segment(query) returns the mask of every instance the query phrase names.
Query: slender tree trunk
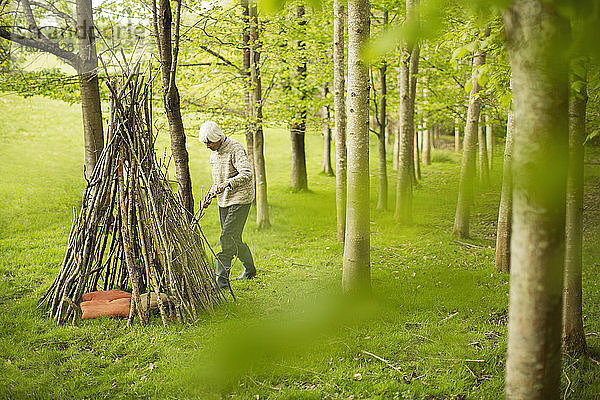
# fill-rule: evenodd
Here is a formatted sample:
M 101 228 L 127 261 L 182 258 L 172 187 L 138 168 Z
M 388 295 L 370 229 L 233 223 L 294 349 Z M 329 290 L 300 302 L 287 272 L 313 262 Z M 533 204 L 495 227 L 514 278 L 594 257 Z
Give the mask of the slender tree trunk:
M 380 79 L 381 95 L 379 101 L 379 118 L 378 116 L 379 124 L 378 151 L 379 158 L 379 188 L 377 209 L 382 210 L 387 210 L 388 188 L 387 168 L 386 157 L 386 125 L 387 103 L 387 85 L 386 76 L 387 64 L 385 60 L 380 68 Z M 388 12 L 386 9 L 383 13 L 383 22 L 384 28 L 388 23 Z
M 84 73 L 78 74 L 81 101 L 84 136 L 86 177 L 90 179 L 98 159 L 103 149 L 104 143 L 102 114 L 100 98 L 98 76 L 96 72 L 91 73 Z
M 98 60 L 96 47 L 92 4 L 92 0 L 76 0 L 76 9 L 78 28 L 78 52 L 79 56 L 78 75 L 80 90 L 84 136 L 86 177 L 90 178 L 104 145 L 103 125 L 98 76 Z
M 337 222 L 337 237 L 339 242 L 343 243 L 345 239 L 346 219 L 346 202 L 347 174 L 346 123 L 345 88 L 345 78 L 344 43 L 345 21 L 344 3 L 340 0 L 334 0 L 334 47 L 333 51 L 334 61 L 334 95 L 335 131 L 336 165 L 336 200 Z
M 460 154 L 460 119 L 457 115 L 455 118 L 454 133 L 455 154 Z
M 247 152 L 250 164 L 253 171 L 253 184 L 256 189 L 256 171 L 254 165 L 254 129 L 255 123 L 253 120 L 254 111 L 253 111 L 251 71 L 251 56 L 250 33 L 250 17 L 249 0 L 241 0 L 243 26 L 242 37 L 243 48 L 242 55 L 243 67 L 242 72 L 244 83 L 244 87 L 245 127 L 245 133 L 247 148 Z
M 495 266 L 498 271 L 505 272 L 510 272 L 510 242 L 512 222 L 512 159 L 513 143 L 514 121 L 514 114 L 511 109 L 508 114 L 506 141 L 504 155 L 502 188 L 497 227 L 496 249 L 495 256 Z
M 418 136 L 418 129 L 416 125 L 414 125 L 414 134 L 413 157 L 415 174 L 417 179 L 420 180 L 421 178 L 420 157 L 420 152 Z
M 399 154 L 400 144 L 400 134 L 399 130 L 398 123 L 397 121 L 393 121 L 393 131 L 394 137 L 393 158 L 392 170 L 397 171 L 398 169 Z
M 369 197 L 369 134 L 368 124 L 369 114 L 369 78 L 368 67 L 361 57 L 362 52 L 369 42 L 370 32 L 369 0 L 356 0 L 348 3 L 348 30 L 349 34 L 348 55 L 348 119 L 347 123 L 348 139 L 348 183 L 347 224 L 344 250 L 342 286 L 345 293 L 365 293 L 370 291 L 370 220 Z
M 258 228 L 261 229 L 270 227 L 267 193 L 267 183 L 264 153 L 263 118 L 262 105 L 262 86 L 260 70 L 260 64 L 261 44 L 259 34 L 259 26 L 257 6 L 256 1 L 251 1 L 249 8 L 250 30 L 250 42 L 251 46 L 250 57 L 250 71 L 252 86 L 252 106 L 253 115 L 252 122 L 254 123 L 253 138 L 253 162 L 255 174 L 256 190 L 257 224 Z
M 194 214 L 194 205 L 191 180 L 189 168 L 189 158 L 186 146 L 185 132 L 180 109 L 180 98 L 176 82 L 177 61 L 178 53 L 181 0 L 177 2 L 175 26 L 175 36 L 172 40 L 172 12 L 169 0 L 159 0 L 158 21 L 155 20 L 155 26 L 157 45 L 159 49 L 163 87 L 163 99 L 169 125 L 172 154 L 175 166 L 178 196 L 191 219 Z
M 387 147 L 391 147 L 393 144 L 393 134 L 392 130 L 393 120 L 388 115 L 386 122 L 386 143 Z
M 422 151 L 423 157 L 422 155 L 424 165 L 431 165 L 431 128 L 428 124 L 428 120 L 425 120 L 425 125 L 424 129 L 422 133 Z
M 474 57 L 473 61 L 472 88 L 470 94 L 463 144 L 463 153 L 462 157 L 458 199 L 453 230 L 453 235 L 457 237 L 464 238 L 469 237 L 469 228 L 470 210 L 473 200 L 473 188 L 476 169 L 477 147 L 477 139 L 478 123 L 481 104 L 478 94 L 480 87 L 477 81 L 478 75 L 478 68 L 485 63 L 485 52 L 480 50 Z M 489 36 L 489 29 L 485 32 L 485 36 Z
M 396 195 L 396 199 L 395 218 L 402 224 L 410 224 L 412 221 L 412 190 L 413 180 L 411 170 L 414 166 L 412 154 L 414 150 L 412 146 L 414 135 L 413 129 L 414 111 L 414 107 L 411 111 L 411 78 L 410 71 L 412 47 L 407 41 L 403 46 L 400 63 L 399 87 L 400 103 L 399 119 L 400 123 L 400 142 Z M 406 0 L 406 20 L 410 22 L 413 18 L 415 2 L 411 0 Z
M 307 77 L 307 66 L 305 56 L 306 46 L 303 40 L 298 40 L 297 44 L 299 52 L 301 53 L 301 59 L 300 63 L 297 67 L 297 72 L 301 92 L 300 101 L 299 114 L 290 125 L 290 135 L 292 147 L 291 162 L 291 188 L 298 191 L 303 191 L 308 189 L 306 164 L 305 145 L 306 121 L 307 112 L 305 103 L 306 95 L 303 82 L 305 82 Z M 296 16 L 298 20 L 298 25 L 302 27 L 306 25 L 305 12 L 305 8 L 303 4 L 299 4 L 296 8 Z
M 485 117 L 486 127 L 486 139 L 487 151 L 488 167 L 488 171 L 492 171 L 493 159 L 494 139 L 493 132 L 493 128 L 491 123 L 491 119 L 488 113 Z
M 416 99 L 417 77 L 419 66 L 420 48 L 418 43 L 413 43 L 410 59 L 410 67 L 409 72 L 410 76 L 409 89 L 409 102 L 410 111 L 411 131 L 415 132 L 415 107 Z M 418 157 L 415 156 L 414 148 L 419 146 L 415 144 L 414 133 L 410 139 L 412 151 L 410 154 L 411 158 L 410 162 L 411 178 L 413 182 L 413 186 L 417 184 Z M 418 2 L 417 0 L 413 0 L 413 8 L 415 8 Z M 419 179 L 420 177 L 420 170 L 419 172 Z
M 583 67 L 583 73 L 573 73 L 573 83 L 578 82 L 584 83 L 580 89 L 571 94 L 569 109 L 569 162 L 567 186 L 566 219 L 566 248 L 563 299 L 563 325 L 562 338 L 563 350 L 573 356 L 579 356 L 586 353 L 586 341 L 583 327 L 582 308 L 582 251 L 583 219 L 584 161 L 585 124 L 587 95 L 585 67 Z
M 486 187 L 489 186 L 489 181 L 488 160 L 487 155 L 486 136 L 484 132 L 485 125 L 484 124 L 484 117 L 480 114 L 479 118 L 478 131 L 479 160 L 479 180 L 482 187 Z
M 322 172 L 327 175 L 332 176 L 333 172 L 331 161 L 331 137 L 330 114 L 330 110 L 328 105 L 324 105 L 322 108 L 323 128 L 323 138 L 324 142 L 323 149 L 323 159 Z M 328 84 L 324 83 L 322 89 L 322 93 L 323 99 L 326 99 L 328 92 L 329 94 Z
M 561 303 L 565 255 L 565 211 L 568 157 L 568 73 L 567 50 L 569 46 L 569 28 L 567 19 L 558 16 L 555 5 L 541 0 L 516 0 L 503 16 L 513 77 L 513 96 L 515 119 L 513 171 L 513 212 L 507 358 L 505 388 L 506 399 L 556 399 L 560 398 L 561 364 Z
M 428 119 L 424 114 L 423 121 L 423 128 L 421 140 L 422 140 L 422 159 L 424 165 L 431 165 L 431 127 Z M 429 94 L 429 90 L 425 87 L 423 90 L 423 98 L 426 104 L 428 102 Z

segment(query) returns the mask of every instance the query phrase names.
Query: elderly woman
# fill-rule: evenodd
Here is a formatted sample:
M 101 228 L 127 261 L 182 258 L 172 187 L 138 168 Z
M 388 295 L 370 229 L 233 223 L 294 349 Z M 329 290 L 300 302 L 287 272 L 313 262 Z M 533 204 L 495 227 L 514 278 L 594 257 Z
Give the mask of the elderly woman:
M 255 194 L 253 180 L 253 171 L 246 152 L 242 144 L 236 140 L 224 135 L 219 126 L 214 121 L 207 121 L 200 127 L 199 140 L 211 150 L 210 159 L 213 183 L 209 191 L 216 196 L 219 209 L 221 228 L 221 234 L 220 239 L 222 251 L 218 253 L 216 263 L 217 283 L 220 288 L 227 288 L 229 284 L 229 274 L 233 257 L 237 256 L 244 266 L 244 272 L 235 279 L 253 278 L 256 274 L 256 270 L 251 252 L 247 244 L 242 241 L 242 232 Z M 202 206 L 208 206 L 210 200 Z

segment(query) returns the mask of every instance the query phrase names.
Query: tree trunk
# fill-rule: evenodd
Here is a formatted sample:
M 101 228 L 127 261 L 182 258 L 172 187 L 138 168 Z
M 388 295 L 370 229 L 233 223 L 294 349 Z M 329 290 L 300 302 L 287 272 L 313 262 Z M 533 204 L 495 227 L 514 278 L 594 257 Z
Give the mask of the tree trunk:
M 76 0 L 76 9 L 78 28 L 78 45 L 79 63 L 77 67 L 81 101 L 84 136 L 86 177 L 90 178 L 104 146 L 103 125 L 98 76 L 98 60 L 96 47 L 92 4 L 92 0 Z
M 331 161 L 331 137 L 330 114 L 330 110 L 328 105 L 324 105 L 322 108 L 323 130 L 323 157 L 322 172 L 327 175 L 332 176 L 333 172 Z M 328 93 L 329 93 L 328 84 L 324 83 L 322 89 L 322 96 L 325 101 Z
M 489 186 L 489 181 L 488 160 L 487 155 L 486 136 L 484 132 L 485 125 L 484 124 L 484 117 L 480 114 L 479 118 L 478 131 L 479 161 L 479 179 L 481 187 L 485 187 Z
M 424 165 L 431 165 L 431 128 L 428 124 L 428 122 L 425 118 L 425 124 L 424 129 L 422 133 L 422 141 L 423 143 L 422 148 L 422 152 L 423 156 L 422 157 Z
M 478 75 L 478 68 L 485 63 L 485 52 L 479 50 L 473 59 L 472 88 L 470 93 L 468 110 L 463 143 L 463 152 L 461 164 L 461 169 L 458 200 L 455 217 L 453 231 L 453 236 L 466 239 L 469 235 L 469 228 L 470 210 L 473 200 L 473 188 L 476 169 L 478 123 L 481 104 L 478 94 L 480 87 L 477 81 Z M 485 36 L 489 36 L 489 29 L 486 29 Z
M 395 171 L 399 170 L 398 169 L 399 154 L 400 142 L 400 136 L 399 129 L 397 121 L 393 121 L 392 125 L 393 125 L 394 142 L 393 153 L 393 160 L 392 169 Z
M 513 171 L 513 217 L 511 247 L 511 268 L 506 375 L 505 388 L 506 399 L 556 399 L 560 398 L 561 364 L 561 303 L 565 254 L 565 211 L 568 157 L 568 73 L 567 50 L 569 46 L 569 27 L 566 19 L 558 16 L 555 5 L 541 0 L 516 0 L 503 15 L 513 79 L 513 96 L 515 119 Z
M 431 128 L 428 119 L 424 113 L 423 120 L 423 130 L 421 135 L 422 145 L 422 159 L 424 165 L 431 165 Z M 425 103 L 428 103 L 429 91 L 426 87 L 423 90 L 423 98 Z
M 420 152 L 418 136 L 418 129 L 415 124 L 414 129 L 414 136 L 413 143 L 414 141 L 413 150 L 413 157 L 415 174 L 417 179 L 419 180 L 421 179 L 420 158 Z
M 305 56 L 306 46 L 303 40 L 298 40 L 297 43 L 301 61 L 297 67 L 297 72 L 301 95 L 300 96 L 301 105 L 300 106 L 299 114 L 290 125 L 290 130 L 291 148 L 292 152 L 291 157 L 291 186 L 293 190 L 300 191 L 304 191 L 308 189 L 306 164 L 305 147 L 306 118 L 307 114 L 306 106 L 304 102 L 307 95 L 304 88 L 307 76 L 307 66 Z M 302 27 L 306 24 L 304 4 L 298 4 L 296 10 L 296 16 L 298 20 L 298 25 Z
M 342 286 L 345 293 L 366 293 L 370 291 L 370 235 L 369 182 L 369 130 L 368 126 L 369 112 L 369 79 L 368 66 L 361 58 L 361 54 L 369 42 L 370 33 L 369 0 L 356 0 L 348 3 L 348 29 L 349 33 L 348 54 L 348 119 L 347 123 L 348 139 L 348 181 L 347 224 L 344 250 Z
M 243 50 L 242 51 L 242 75 L 244 82 L 244 97 L 245 119 L 245 133 L 248 158 L 253 172 L 253 184 L 256 189 L 256 171 L 254 165 L 254 129 L 255 123 L 253 120 L 254 111 L 253 110 L 251 72 L 251 64 L 250 25 L 250 17 L 249 0 L 241 0 L 241 5 L 243 14 L 242 18 L 243 22 L 242 41 Z
M 189 169 L 189 159 L 186 144 L 185 132 L 180 109 L 180 98 L 176 82 L 177 59 L 178 55 L 179 39 L 180 13 L 181 3 L 177 2 L 175 29 L 175 38 L 172 40 L 172 12 L 169 0 L 159 0 L 158 20 L 155 24 L 157 46 L 159 50 L 163 88 L 163 99 L 169 125 L 172 154 L 175 166 L 178 196 L 188 213 L 188 217 L 192 218 L 194 214 L 194 205 L 191 180 Z
M 418 43 L 413 43 L 410 58 L 409 77 L 410 75 L 409 86 L 409 99 L 411 132 L 415 132 L 415 105 L 416 99 L 417 77 L 419 66 L 420 48 Z M 412 150 L 410 153 L 410 164 L 411 178 L 413 182 L 413 186 L 417 184 L 417 175 L 418 159 L 415 155 L 414 147 L 418 147 L 415 143 L 414 134 L 411 134 L 410 145 Z M 415 11 L 418 0 L 413 0 L 411 12 L 416 13 Z M 416 16 L 411 17 L 416 19 Z M 419 172 L 419 179 L 420 177 L 420 170 Z
M 487 151 L 488 167 L 488 171 L 492 171 L 493 159 L 493 154 L 494 142 L 493 129 L 490 116 L 487 113 L 485 117 L 486 127 L 486 139 Z
M 381 95 L 379 101 L 379 118 L 378 116 L 379 124 L 378 151 L 379 171 L 379 188 L 377 209 L 382 210 L 387 210 L 388 188 L 386 153 L 386 124 L 387 102 L 387 87 L 386 74 L 387 64 L 384 59 L 383 65 L 380 68 L 380 79 Z M 388 23 L 388 12 L 386 9 L 383 13 L 383 22 L 384 28 Z
M 102 112 L 101 107 L 98 76 L 96 72 L 91 73 L 82 73 L 78 74 L 81 101 L 84 136 L 85 156 L 86 178 L 90 179 L 95 166 L 104 146 Z
M 502 189 L 497 226 L 497 230 L 495 260 L 495 266 L 498 271 L 505 272 L 510 272 L 510 243 L 512 220 L 512 161 L 514 122 L 514 114 L 511 109 L 508 114 L 506 142 L 504 155 Z
M 337 234 L 338 242 L 343 243 L 345 239 L 346 217 L 346 200 L 347 176 L 346 121 L 345 96 L 345 82 L 344 41 L 345 21 L 344 3 L 340 0 L 334 0 L 334 47 L 333 51 L 334 63 L 334 102 L 335 124 L 334 128 L 335 132 L 336 168 L 336 200 L 337 222 Z
M 563 323 L 562 340 L 563 350 L 573 356 L 580 356 L 586 353 L 586 341 L 583 327 L 582 310 L 582 245 L 584 170 L 584 142 L 586 137 L 585 126 L 587 95 L 585 66 L 582 72 L 578 73 L 573 69 L 573 83 L 579 82 L 583 83 L 579 91 L 573 90 L 569 106 L 569 161 L 567 187 L 566 214 L 566 248 L 563 299 Z
M 399 155 L 396 194 L 396 199 L 395 218 L 402 224 L 410 224 L 412 221 L 412 190 L 413 180 L 412 176 L 413 160 L 412 154 L 414 150 L 412 146 L 414 135 L 413 129 L 414 109 L 411 110 L 411 79 L 410 70 L 412 50 L 412 46 L 407 42 L 403 44 L 400 62 L 399 89 L 400 103 L 399 116 L 400 126 Z M 414 8 L 414 1 L 406 0 L 406 20 L 410 22 L 413 18 Z
M 260 69 L 260 54 L 261 44 L 259 35 L 258 14 L 256 1 L 252 1 L 249 7 L 250 27 L 250 68 L 252 87 L 253 116 L 252 121 L 254 125 L 253 136 L 253 162 L 255 174 L 256 190 L 257 224 L 259 229 L 270 227 L 270 223 L 267 196 L 267 183 L 264 153 L 263 118 L 262 105 L 262 87 Z
M 455 152 L 456 154 L 460 154 L 460 119 L 457 115 L 455 118 L 454 135 Z

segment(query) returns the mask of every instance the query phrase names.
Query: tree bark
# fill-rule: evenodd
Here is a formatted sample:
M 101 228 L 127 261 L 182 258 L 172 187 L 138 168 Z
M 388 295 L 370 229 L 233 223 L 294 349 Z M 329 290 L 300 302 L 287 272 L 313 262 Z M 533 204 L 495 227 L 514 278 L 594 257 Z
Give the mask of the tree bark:
M 332 176 L 333 172 L 331 160 L 331 137 L 330 114 L 330 110 L 328 105 L 324 105 L 321 111 L 322 115 L 323 131 L 323 155 L 322 172 L 328 176 Z M 325 101 L 328 93 L 329 93 L 328 84 L 324 83 L 322 89 L 322 96 Z
M 412 49 L 408 43 L 405 43 L 401 52 L 399 84 L 400 105 L 399 118 L 400 124 L 399 155 L 397 179 L 395 218 L 402 224 L 410 224 L 412 221 L 412 187 L 413 181 L 411 173 L 412 155 L 413 149 L 411 146 L 414 135 L 412 128 L 412 119 L 415 117 L 410 108 L 410 86 L 411 82 L 410 71 L 410 60 Z M 411 14 L 414 3 L 410 0 L 406 0 L 406 17 L 407 21 L 411 18 Z
M 493 132 L 493 128 L 491 123 L 491 119 L 488 113 L 485 117 L 486 127 L 486 139 L 488 166 L 488 172 L 492 170 L 493 160 L 494 139 Z
M 306 46 L 303 40 L 298 40 L 297 45 L 298 49 L 301 54 L 301 61 L 297 67 L 297 74 L 301 93 L 300 98 L 300 106 L 299 114 L 291 124 L 290 122 L 291 156 L 291 186 L 293 190 L 300 191 L 304 191 L 308 189 L 306 164 L 305 147 L 306 120 L 307 112 L 304 102 L 307 95 L 304 86 L 307 76 L 307 67 L 305 54 Z M 296 8 L 296 16 L 298 20 L 298 25 L 302 27 L 306 25 L 305 12 L 305 8 L 303 4 L 299 4 Z
M 478 95 L 481 86 L 477 83 L 478 73 L 478 68 L 485 63 L 485 52 L 479 49 L 473 59 L 472 88 L 470 93 L 465 132 L 463 142 L 463 153 L 462 157 L 458 199 L 453 230 L 453 236 L 466 239 L 469 235 L 469 228 L 470 210 L 473 200 L 473 188 L 476 169 L 477 140 L 478 124 L 481 102 Z M 486 29 L 485 36 L 489 36 L 489 29 Z
M 423 156 L 422 157 L 424 165 L 431 165 L 431 128 L 428 123 L 427 119 L 425 119 L 424 124 L 425 124 L 424 129 L 422 133 L 422 141 L 423 143 L 422 148 L 422 152 Z
M 171 144 L 171 150 L 175 166 L 178 196 L 183 205 L 188 212 L 188 218 L 192 218 L 194 214 L 194 204 L 189 166 L 189 158 L 186 146 L 185 132 L 180 109 L 180 97 L 176 82 L 177 63 L 179 42 L 179 35 L 181 0 L 177 2 L 175 26 L 175 37 L 172 39 L 172 12 L 169 0 L 159 0 L 158 21 L 155 20 L 155 31 L 160 60 L 163 89 L 163 99 L 169 125 Z
M 381 95 L 379 101 L 378 117 L 379 127 L 378 145 L 379 177 L 379 188 L 377 209 L 382 210 L 387 210 L 388 190 L 387 168 L 386 157 L 386 130 L 387 98 L 387 82 L 386 78 L 387 68 L 387 64 L 385 60 L 380 68 L 380 79 Z M 384 30 L 388 23 L 388 12 L 386 9 L 383 13 L 383 22 Z
M 498 211 L 498 229 L 496 235 L 496 254 L 495 263 L 497 271 L 506 272 L 510 272 L 510 235 L 512 224 L 512 155 L 513 143 L 514 121 L 514 114 L 511 109 L 508 113 L 508 120 L 506 124 L 506 146 L 504 150 L 504 164 L 502 168 L 502 193 L 500 197 L 500 207 Z
M 344 250 L 342 286 L 345 293 L 368 293 L 370 289 L 370 235 L 369 182 L 369 129 L 368 125 L 369 115 L 369 78 L 368 67 L 361 57 L 362 52 L 369 42 L 370 32 L 369 0 L 356 0 L 348 3 L 348 29 L 349 33 L 348 56 L 348 119 L 347 123 L 348 141 L 348 167 L 347 224 Z
M 97 161 L 103 149 L 104 143 L 102 113 L 97 72 L 98 68 L 98 60 L 96 47 L 92 4 L 92 0 L 76 0 L 76 12 L 78 27 L 78 43 L 79 65 L 77 69 L 80 91 L 84 132 L 86 177 L 90 178 Z
M 252 87 L 252 101 L 253 105 L 252 109 L 253 135 L 253 162 L 255 174 L 256 191 L 257 225 L 259 229 L 267 228 L 271 226 L 269 215 L 267 193 L 267 183 L 264 153 L 263 118 L 262 103 L 262 86 L 260 70 L 260 64 L 261 44 L 259 34 L 259 26 L 257 5 L 255 1 L 251 1 L 249 8 L 250 26 L 250 68 Z
M 253 93 L 251 75 L 251 55 L 250 32 L 250 17 L 249 0 L 241 0 L 243 28 L 242 35 L 242 76 L 244 83 L 244 93 L 245 133 L 248 158 L 253 172 L 253 184 L 256 189 L 256 171 L 254 165 L 254 130 L 255 123 L 253 119 L 254 114 L 252 97 Z
M 424 165 L 431 165 L 431 127 L 427 117 L 424 113 L 423 118 L 423 130 L 421 135 L 422 145 L 422 159 Z M 423 90 L 423 98 L 425 103 L 429 102 L 428 101 L 429 95 L 429 90 L 425 87 Z
M 460 119 L 457 115 L 455 118 L 454 133 L 454 138 L 455 152 L 456 154 L 460 154 Z
M 558 15 L 555 4 L 539 0 L 516 0 L 503 15 L 513 79 L 513 96 L 515 119 L 513 171 L 513 217 L 511 247 L 511 277 L 510 284 L 507 357 L 505 387 L 506 399 L 556 399 L 560 398 L 561 364 L 560 352 L 561 342 L 561 303 L 565 255 L 565 211 L 568 157 L 568 73 L 567 50 L 569 46 L 569 25 L 565 18 Z
M 393 128 L 392 126 L 394 138 L 393 151 L 393 160 L 392 169 L 395 171 L 399 170 L 398 169 L 399 154 L 400 142 L 400 135 L 399 131 L 398 122 L 394 120 L 395 121 L 392 121 Z
M 573 356 L 580 356 L 586 353 L 586 343 L 583 325 L 582 310 L 582 251 L 583 217 L 584 164 L 584 143 L 586 136 L 585 126 L 587 95 L 585 66 L 581 65 L 583 72 L 573 69 L 573 83 L 580 82 L 584 84 L 579 91 L 573 90 L 569 105 L 569 162 L 567 184 L 566 217 L 566 248 L 563 299 L 563 318 L 562 345 L 565 352 Z
M 334 128 L 335 134 L 336 166 L 336 202 L 337 224 L 337 234 L 338 242 L 343 243 L 345 239 L 346 217 L 346 203 L 347 195 L 346 191 L 347 185 L 346 181 L 347 177 L 346 120 L 345 95 L 345 82 L 344 41 L 345 21 L 344 3 L 340 0 L 334 0 L 334 47 L 333 51 L 334 61 L 334 104 L 335 124 Z
M 418 129 L 416 125 L 414 125 L 413 153 L 413 157 L 415 174 L 416 179 L 420 180 L 421 179 L 420 156 L 420 152 L 418 136 Z
M 479 161 L 479 179 L 481 187 L 485 187 L 489 186 L 489 179 L 488 162 L 487 153 L 486 136 L 484 130 L 485 126 L 483 117 L 480 113 L 479 119 L 478 130 Z
M 417 77 L 419 67 L 420 47 L 418 42 L 413 43 L 410 58 L 409 73 L 410 78 L 409 83 L 409 99 L 411 132 L 415 132 L 415 105 L 416 99 Z M 411 144 L 410 145 L 412 150 L 410 153 L 410 166 L 411 178 L 413 182 L 413 186 L 417 184 L 417 179 L 420 178 L 420 172 L 417 175 L 417 169 L 420 169 L 419 164 L 418 156 L 415 156 L 414 148 L 418 147 L 415 143 L 414 134 L 412 134 L 410 140 Z M 411 12 L 415 14 L 415 15 L 410 18 L 416 18 L 416 7 L 418 0 L 413 0 Z
M 497 226 L 497 231 L 495 255 L 495 266 L 498 271 L 505 272 L 510 272 L 510 242 L 512 222 L 512 158 L 514 123 L 514 114 L 511 109 L 508 114 L 506 140 L 503 167 L 503 175 L 501 196 Z

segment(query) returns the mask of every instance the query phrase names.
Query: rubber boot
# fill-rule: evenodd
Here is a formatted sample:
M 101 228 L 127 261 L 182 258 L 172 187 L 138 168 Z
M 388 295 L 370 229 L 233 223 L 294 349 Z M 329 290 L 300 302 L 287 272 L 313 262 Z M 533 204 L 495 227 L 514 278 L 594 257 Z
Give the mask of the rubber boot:
M 216 280 L 218 287 L 222 289 L 225 289 L 229 287 L 229 278 L 230 268 L 226 268 L 217 258 L 216 260 L 216 276 L 217 274 Z

